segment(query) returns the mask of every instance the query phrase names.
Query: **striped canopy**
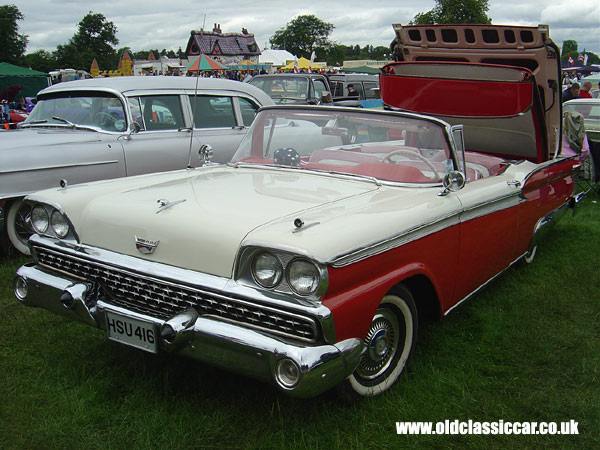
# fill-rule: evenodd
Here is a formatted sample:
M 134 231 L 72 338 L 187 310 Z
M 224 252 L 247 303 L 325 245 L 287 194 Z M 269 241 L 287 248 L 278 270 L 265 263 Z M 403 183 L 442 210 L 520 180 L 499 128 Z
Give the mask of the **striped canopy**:
M 218 62 L 203 54 L 200 57 L 188 64 L 185 68 L 188 72 L 206 71 L 219 70 L 224 70 L 228 69 L 228 67 Z

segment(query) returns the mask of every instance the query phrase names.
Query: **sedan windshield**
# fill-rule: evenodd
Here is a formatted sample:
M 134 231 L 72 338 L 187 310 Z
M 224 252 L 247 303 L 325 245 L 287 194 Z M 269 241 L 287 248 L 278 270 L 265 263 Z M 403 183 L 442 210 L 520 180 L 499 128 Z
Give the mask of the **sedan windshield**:
M 276 104 L 289 104 L 306 103 L 309 98 L 309 83 L 307 78 L 299 77 L 273 77 L 267 76 L 265 77 L 258 77 L 251 80 L 249 83 L 259 88 L 269 95 Z
M 319 107 L 289 108 L 269 108 L 260 112 L 233 159 L 233 163 L 242 163 L 293 167 L 299 169 L 323 171 L 373 177 L 383 181 L 406 183 L 440 183 L 444 174 L 454 167 L 447 135 L 442 123 L 408 114 L 370 111 L 358 112 L 354 109 L 330 108 Z
M 126 116 L 122 103 L 118 98 L 110 94 L 101 92 L 62 92 L 39 98 L 35 107 L 24 124 L 39 125 L 56 125 L 73 126 L 94 127 L 105 131 L 122 132 L 127 129 Z

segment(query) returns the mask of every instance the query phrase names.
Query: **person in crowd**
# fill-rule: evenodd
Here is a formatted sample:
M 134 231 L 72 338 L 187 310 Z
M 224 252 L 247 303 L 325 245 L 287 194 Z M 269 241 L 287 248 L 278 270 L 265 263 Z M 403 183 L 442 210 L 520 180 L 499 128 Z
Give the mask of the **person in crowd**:
M 580 87 L 579 83 L 575 82 L 568 88 L 563 91 L 562 96 L 562 102 L 563 102 L 574 99 L 579 98 Z
M 592 82 L 588 80 L 584 81 L 581 87 L 581 89 L 579 93 L 579 98 L 592 98 L 591 92 L 590 92 L 592 88 Z

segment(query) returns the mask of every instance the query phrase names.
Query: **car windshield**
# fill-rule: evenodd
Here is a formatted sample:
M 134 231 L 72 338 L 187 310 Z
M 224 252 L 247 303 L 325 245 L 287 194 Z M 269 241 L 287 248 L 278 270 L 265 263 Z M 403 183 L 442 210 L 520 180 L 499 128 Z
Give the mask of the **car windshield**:
M 352 109 L 313 107 L 298 108 L 272 108 L 261 111 L 241 143 L 233 159 L 232 163 L 242 163 L 293 167 L 304 170 L 315 170 L 373 177 L 379 180 L 404 183 L 440 183 L 443 175 L 454 167 L 447 135 L 442 123 L 408 114 L 370 111 L 358 112 Z
M 105 131 L 122 132 L 127 129 L 126 115 L 121 101 L 116 97 L 108 93 L 98 92 L 62 92 L 40 97 L 34 109 L 24 123 L 34 125 L 64 125 L 90 127 L 94 127 Z
M 309 84 L 307 78 L 299 77 L 256 77 L 249 83 L 261 89 L 271 97 L 275 103 L 282 104 L 305 103 L 309 97 Z
M 600 102 L 590 103 L 579 102 L 575 103 L 565 103 L 563 106 L 564 110 L 571 111 L 575 111 L 581 114 L 585 119 L 596 120 L 600 120 Z

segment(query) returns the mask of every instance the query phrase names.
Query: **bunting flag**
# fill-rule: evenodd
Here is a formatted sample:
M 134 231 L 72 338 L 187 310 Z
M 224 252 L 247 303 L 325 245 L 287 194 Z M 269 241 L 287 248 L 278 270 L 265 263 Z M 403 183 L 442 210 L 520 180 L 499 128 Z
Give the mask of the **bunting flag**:
M 312 74 L 312 68 L 315 58 L 316 60 L 316 54 L 314 50 L 311 54 L 311 56 L 308 70 L 310 74 L 311 72 Z

